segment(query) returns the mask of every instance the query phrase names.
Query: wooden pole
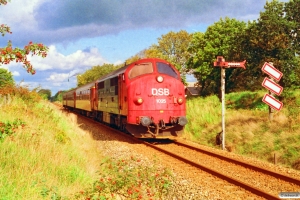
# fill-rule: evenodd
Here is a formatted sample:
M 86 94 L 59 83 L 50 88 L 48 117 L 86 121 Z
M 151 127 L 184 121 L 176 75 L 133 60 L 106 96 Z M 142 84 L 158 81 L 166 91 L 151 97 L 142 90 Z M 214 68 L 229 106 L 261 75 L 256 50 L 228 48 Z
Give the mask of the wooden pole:
M 273 121 L 273 116 L 274 110 L 270 105 L 269 108 L 269 120 L 272 121 Z M 269 89 L 269 94 L 274 97 L 274 93 L 272 93 Z M 273 62 L 269 62 L 269 64 L 273 66 Z M 273 81 L 275 80 L 270 76 L 269 78 Z
M 225 147 L 225 68 L 223 67 L 221 67 L 221 93 L 222 97 L 221 95 L 222 103 L 222 148 L 223 150 L 227 149 Z

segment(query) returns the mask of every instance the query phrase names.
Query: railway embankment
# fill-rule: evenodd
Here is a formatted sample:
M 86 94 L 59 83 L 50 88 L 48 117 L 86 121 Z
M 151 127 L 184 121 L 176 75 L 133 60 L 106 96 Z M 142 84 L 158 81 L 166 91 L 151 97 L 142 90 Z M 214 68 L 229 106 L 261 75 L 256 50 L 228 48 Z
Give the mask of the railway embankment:
M 6 199 L 33 199 L 50 198 L 54 199 L 69 198 L 73 199 L 87 198 L 94 195 L 105 194 L 108 199 L 136 198 L 153 199 L 172 197 L 192 199 L 219 199 L 243 196 L 247 196 L 247 193 L 223 182 L 205 173 L 196 173 L 193 168 L 151 150 L 143 145 L 135 143 L 120 136 L 111 130 L 92 123 L 77 115 L 63 111 L 58 107 L 39 98 L 36 93 L 19 88 L 12 92 L 1 96 L 11 94 L 1 105 L 0 119 L 1 123 L 0 180 L 0 197 Z M 278 172 L 286 173 L 295 177 L 299 172 L 290 168 L 283 167 L 279 161 L 276 166 L 270 162 L 262 162 L 256 154 L 252 157 L 237 155 L 239 146 L 234 147 L 230 153 L 218 150 L 216 146 L 206 148 L 212 151 L 250 161 L 252 164 L 263 165 Z M 206 131 L 199 132 L 203 135 L 207 130 L 216 131 L 219 124 L 214 125 L 212 129 L 209 125 L 215 122 L 206 121 Z M 292 135 L 287 135 L 289 129 L 283 129 L 278 136 L 282 135 L 293 144 Z M 240 115 L 232 116 L 230 112 L 238 112 L 233 110 L 226 113 L 229 121 L 238 117 L 243 119 Z M 275 114 L 275 120 L 285 119 L 281 116 L 287 112 Z M 207 146 L 213 146 L 214 139 L 204 140 Z M 202 145 L 194 138 L 184 140 L 190 143 L 190 139 L 196 141 L 193 145 Z M 268 127 L 267 131 L 274 130 L 273 125 L 266 122 Z M 251 119 L 245 128 L 253 125 Z M 227 133 L 234 127 L 229 124 Z M 231 137 L 228 137 L 228 147 L 230 147 Z M 249 199 L 256 198 L 249 194 Z M 281 126 L 277 120 L 277 127 Z M 293 130 L 297 130 L 297 126 L 294 126 Z M 142 180 L 151 180 L 146 183 Z M 208 133 L 203 138 L 207 139 Z M 235 144 L 240 144 L 238 139 Z M 239 110 L 245 115 L 245 111 Z M 295 125 L 292 120 L 291 125 Z M 274 141 L 272 137 L 269 141 Z
M 0 199 L 59 199 L 59 197 L 72 195 L 80 190 L 88 184 L 92 183 L 100 162 L 102 158 L 97 150 L 95 142 L 88 134 L 71 121 L 74 117 L 69 119 L 53 105 L 47 101 L 42 100 L 36 92 L 21 87 L 1 89 L 0 134 Z

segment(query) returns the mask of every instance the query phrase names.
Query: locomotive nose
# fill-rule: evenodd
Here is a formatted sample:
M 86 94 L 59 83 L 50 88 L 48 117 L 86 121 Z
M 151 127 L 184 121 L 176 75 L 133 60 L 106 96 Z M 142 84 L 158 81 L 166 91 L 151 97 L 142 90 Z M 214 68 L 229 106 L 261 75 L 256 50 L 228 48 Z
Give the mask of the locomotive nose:
M 178 118 L 178 124 L 182 126 L 185 126 L 187 123 L 188 122 L 186 117 L 182 116 Z

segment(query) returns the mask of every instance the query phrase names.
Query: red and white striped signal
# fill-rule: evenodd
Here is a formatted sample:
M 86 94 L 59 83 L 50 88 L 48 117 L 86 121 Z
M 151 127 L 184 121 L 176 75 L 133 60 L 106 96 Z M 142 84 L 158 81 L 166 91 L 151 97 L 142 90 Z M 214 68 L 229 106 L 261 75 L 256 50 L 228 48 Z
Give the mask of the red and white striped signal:
M 283 73 L 278 70 L 270 64 L 266 62 L 265 62 L 262 68 L 262 71 L 269 75 L 278 81 L 280 80 L 283 74 Z
M 265 62 L 262 68 L 262 71 L 272 77 L 270 79 L 266 77 L 262 83 L 262 86 L 268 89 L 272 93 L 277 94 L 275 95 L 280 95 L 283 89 L 283 87 L 282 87 L 273 81 L 272 78 L 276 79 L 278 81 L 280 80 L 283 74 L 283 73 L 276 69 L 272 64 Z M 283 103 L 276 99 L 276 98 L 269 94 L 265 94 L 262 100 L 263 102 L 267 104 L 271 107 L 277 110 L 279 110 L 282 108 L 283 104 Z
M 266 88 L 272 92 L 279 96 L 281 93 L 283 89 L 283 87 L 282 87 L 270 79 L 269 80 L 266 76 L 263 82 L 262 81 L 262 86 Z
M 279 101 L 275 98 L 272 96 L 268 94 L 265 94 L 262 100 L 262 101 L 270 106 L 275 109 L 279 111 L 279 109 L 280 111 L 283 105 L 283 103 Z

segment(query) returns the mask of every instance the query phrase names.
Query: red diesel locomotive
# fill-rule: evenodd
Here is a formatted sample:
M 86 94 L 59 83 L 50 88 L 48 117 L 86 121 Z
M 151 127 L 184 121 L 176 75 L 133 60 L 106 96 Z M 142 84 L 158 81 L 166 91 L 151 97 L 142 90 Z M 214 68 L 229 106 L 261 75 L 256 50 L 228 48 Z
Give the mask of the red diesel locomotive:
M 104 76 L 95 81 L 67 92 L 63 96 L 63 106 L 66 108 L 79 111 L 81 113 L 94 118 L 100 121 L 117 127 L 122 130 L 126 131 L 136 137 L 166 138 L 180 136 L 187 121 L 186 116 L 185 93 L 184 86 L 181 80 L 179 72 L 169 63 L 165 60 L 153 58 L 139 60 Z

